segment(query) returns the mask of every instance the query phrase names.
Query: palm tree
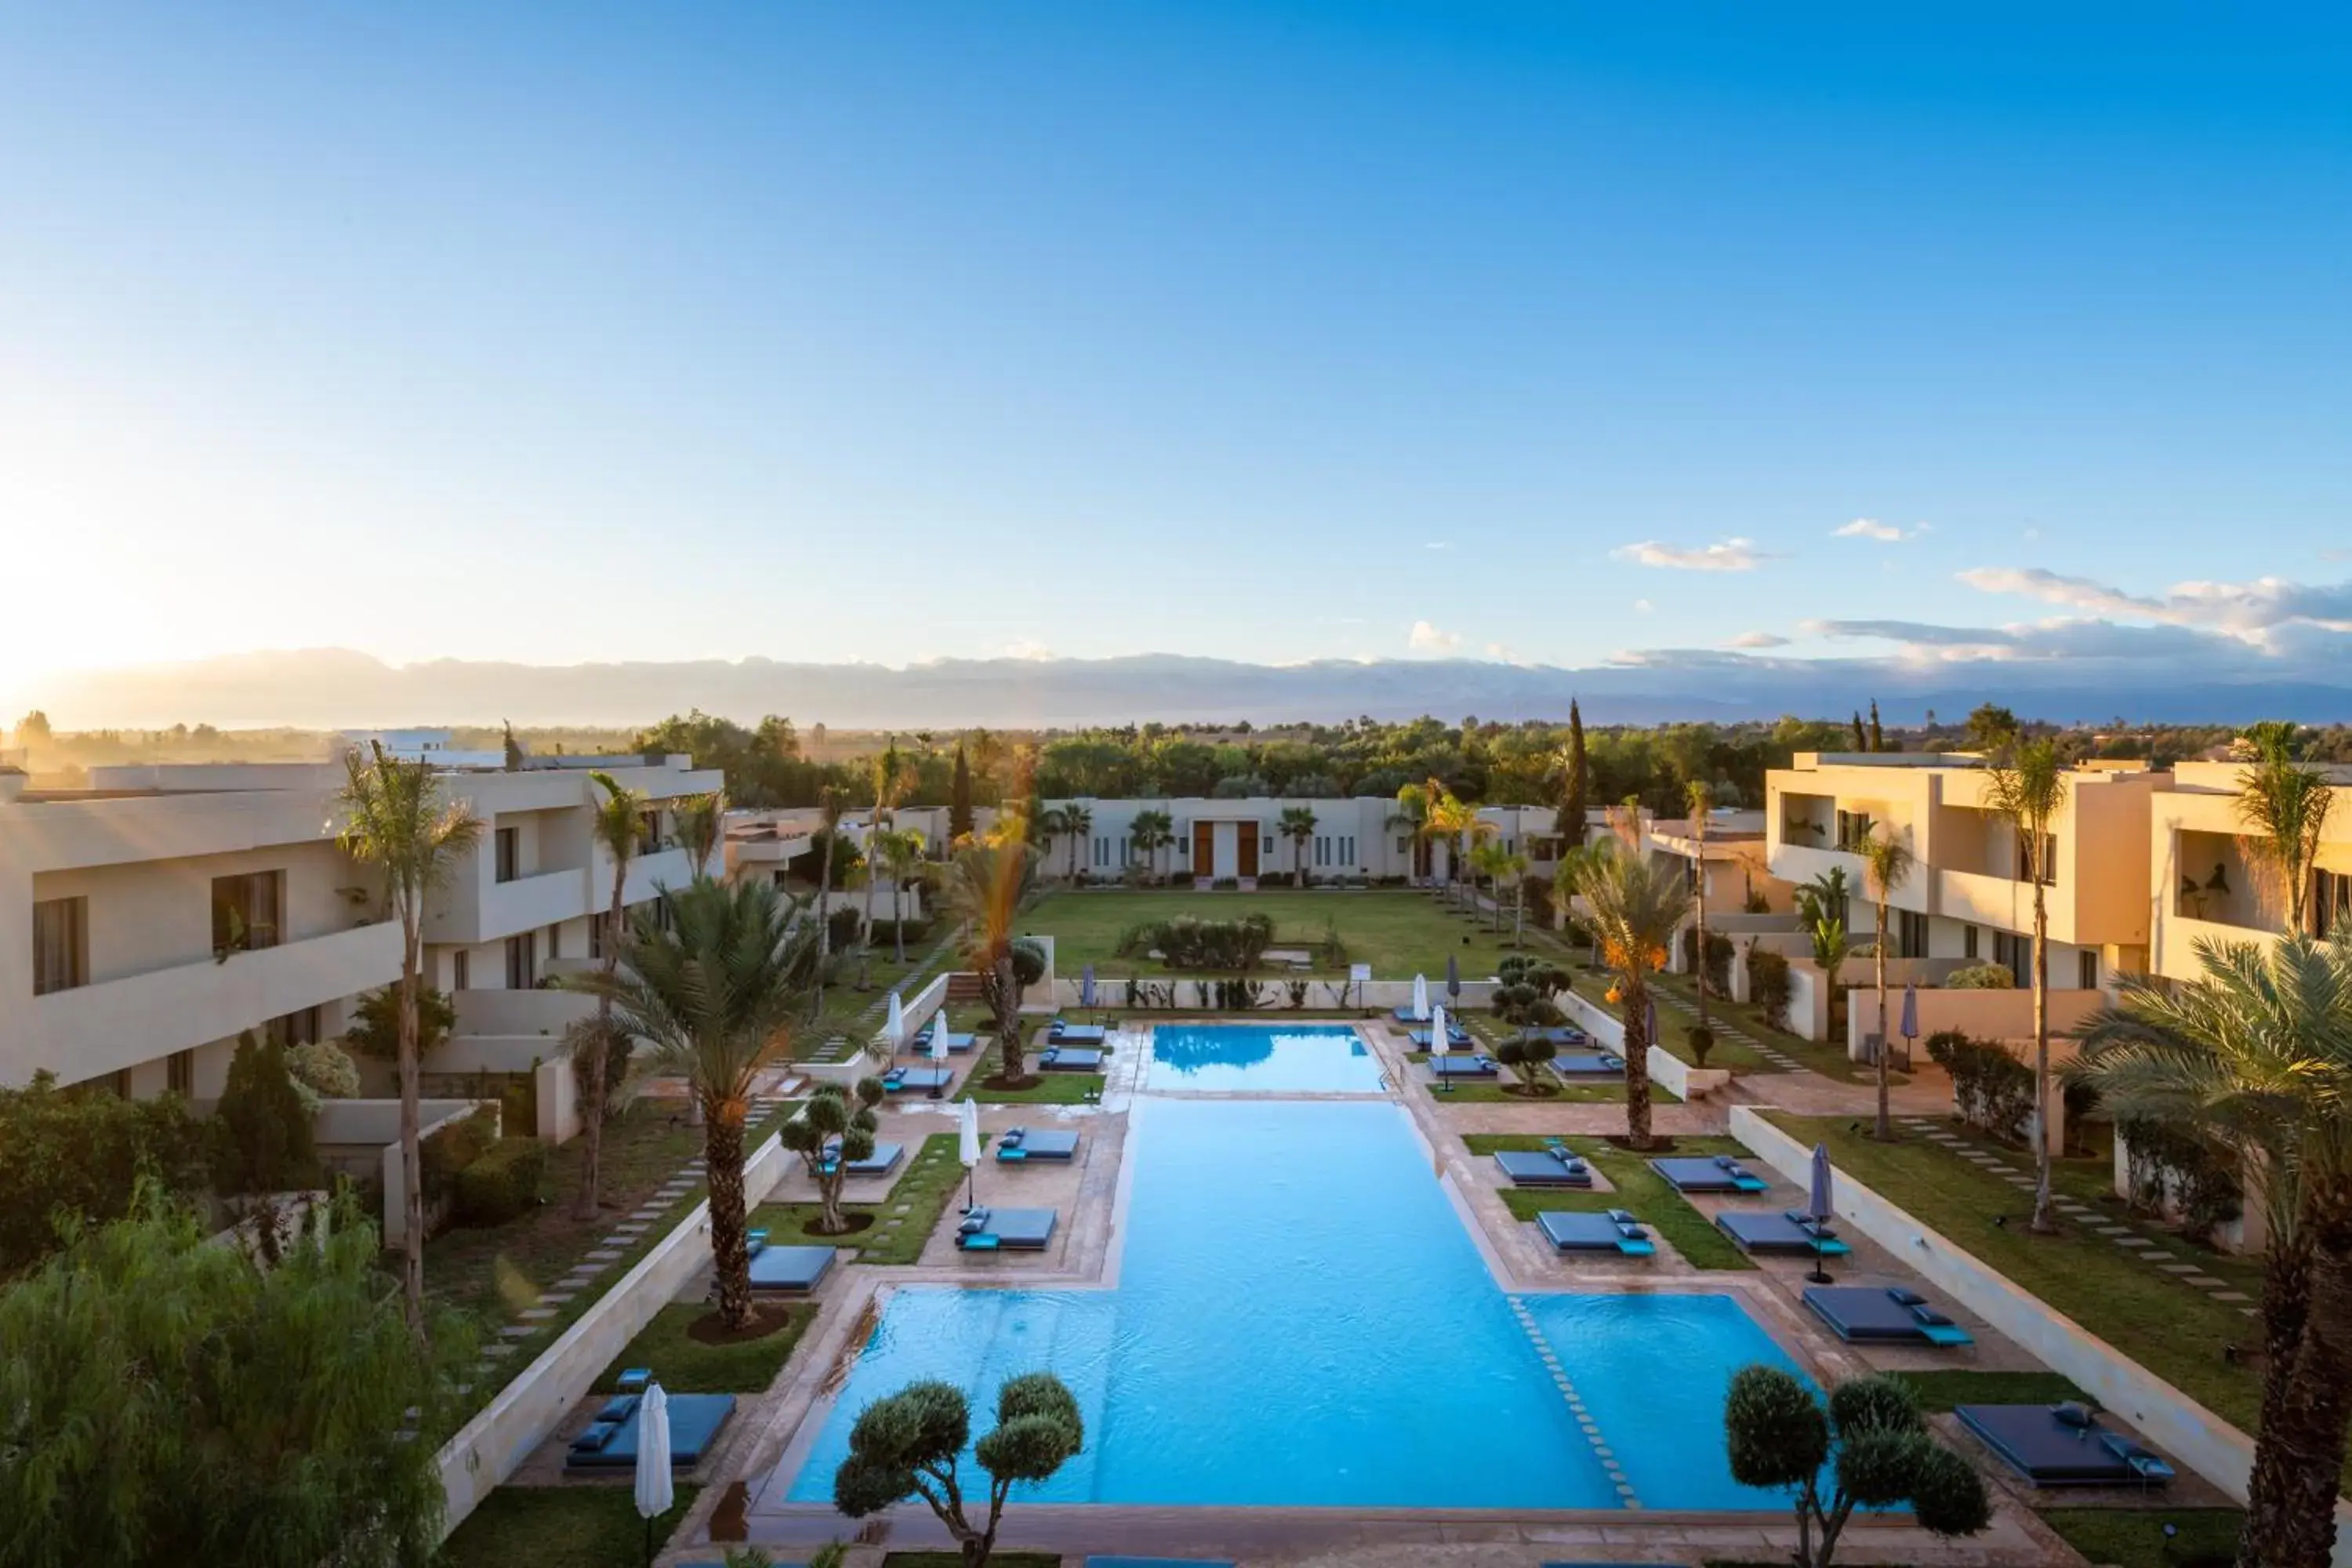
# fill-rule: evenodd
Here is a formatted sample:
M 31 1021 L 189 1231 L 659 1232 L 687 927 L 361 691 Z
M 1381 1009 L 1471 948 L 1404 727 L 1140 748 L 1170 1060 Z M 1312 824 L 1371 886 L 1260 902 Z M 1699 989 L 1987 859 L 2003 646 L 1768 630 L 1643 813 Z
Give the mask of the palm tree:
M 2238 1561 L 2245 1568 L 2324 1568 L 2335 1532 L 2333 1513 L 2352 1412 L 2352 1138 L 2345 1110 L 2352 1102 L 2352 932 L 2342 927 L 2326 942 L 2294 931 L 2274 944 L 2197 942 L 2201 977 L 2162 983 L 2125 976 L 2117 1001 L 2084 1025 L 2082 1054 L 2074 1070 L 2119 1118 L 2148 1118 L 2191 1134 L 2252 1173 L 2269 1231 L 2262 1303 L 2266 1356 L 2248 1510 Z
M 894 923 L 894 960 L 902 966 L 906 960 L 903 933 L 903 887 L 921 870 L 925 840 L 919 833 L 894 829 L 876 835 L 870 842 L 892 882 L 892 912 Z
M 1628 1144 L 1639 1150 L 1651 1146 L 1651 1098 L 1646 1057 L 1648 1045 L 1649 977 L 1665 965 L 1668 945 L 1688 916 L 1691 894 L 1686 879 L 1622 841 L 1611 841 L 1583 870 L 1577 884 L 1604 962 L 1617 975 L 1615 990 L 1624 1024 Z
M 884 752 L 869 762 L 869 778 L 875 801 L 868 826 L 869 838 L 887 830 L 894 823 L 896 807 L 904 798 L 913 783 L 912 770 L 895 744 L 895 737 L 889 737 Z M 868 878 L 865 905 L 865 925 L 869 929 L 874 919 L 873 881 Z M 873 859 L 873 849 L 868 844 L 868 861 Z
M 603 795 L 591 820 L 592 839 L 605 851 L 612 867 L 611 890 L 602 942 L 601 984 L 595 1018 L 571 1031 L 568 1043 L 575 1063 L 584 1075 L 583 1115 L 584 1139 L 579 1186 L 573 1210 L 575 1219 L 591 1220 L 598 1214 L 602 1132 L 611 1085 L 607 1081 L 617 1029 L 611 1004 L 611 981 L 619 962 L 625 929 L 625 892 L 628 868 L 645 838 L 645 797 L 600 769 L 589 775 Z
M 1294 847 L 1294 879 L 1296 886 L 1303 889 L 1308 885 L 1307 846 L 1318 827 L 1318 818 L 1311 807 L 1300 805 L 1283 808 L 1278 818 L 1277 832 L 1292 841 Z
M 829 897 L 833 880 L 834 856 L 845 805 L 846 792 L 834 784 L 821 785 L 817 795 L 821 823 L 825 840 L 816 898 L 816 915 L 819 931 L 819 970 L 814 998 L 814 1008 L 822 1009 L 824 977 L 831 957 Z
M 1044 809 L 1035 816 L 1034 837 L 1042 841 L 1045 855 L 1050 858 L 1057 839 L 1069 839 L 1069 864 L 1074 877 L 1076 861 L 1075 840 L 1071 838 L 1070 818 L 1066 808 L 1057 806 Z
M 1486 878 L 1493 894 L 1495 931 L 1501 932 L 1500 889 L 1507 882 L 1514 888 L 1514 946 L 1522 945 L 1524 908 L 1523 881 L 1529 858 L 1499 843 L 1490 842 L 1476 847 L 1470 852 L 1473 869 Z
M 1850 952 L 1849 934 L 1843 920 L 1823 914 L 1807 929 L 1814 963 L 1824 973 L 1829 994 L 1832 1022 L 1836 1019 L 1835 1008 L 1841 994 L 1840 974 Z
M 2276 883 L 2289 931 L 2305 931 L 2313 870 L 2335 794 L 2324 772 L 2292 760 L 2287 749 L 2292 725 L 2257 725 L 2251 737 L 2255 760 L 2239 774 L 2235 814 L 2248 833 L 2241 844 L 2271 881 Z
M 1551 898 L 1557 918 L 1563 925 L 1576 917 L 1571 903 L 1582 880 L 1607 851 L 1599 843 L 1579 843 L 1564 847 L 1554 869 Z M 1593 963 L 1598 963 L 1597 939 L 1588 923 L 1585 927 Z
M 1074 884 L 1078 879 L 1080 858 L 1090 839 L 1093 822 L 1090 807 L 1074 800 L 1065 806 L 1062 813 L 1065 832 L 1068 835 L 1071 868 L 1070 879 Z
M 1876 1100 L 1875 1138 L 1891 1142 L 1894 1136 L 1889 1105 L 1887 956 L 1888 904 L 1895 890 L 1906 880 L 1915 863 L 1911 849 L 1889 829 L 1872 834 L 1861 846 L 1866 887 L 1874 903 L 1876 914 L 1874 954 L 1879 1046 L 1875 1064 Z
M 678 798 L 670 806 L 679 842 L 688 849 L 692 858 L 689 877 L 711 874 L 709 863 L 719 849 L 725 804 L 722 793 L 714 791 Z
M 420 1337 L 425 1333 L 419 1075 L 419 1000 L 424 983 L 421 972 L 421 929 L 426 897 L 447 879 L 457 860 L 475 849 L 485 826 L 464 801 L 444 801 L 441 784 L 426 761 L 403 762 L 389 755 L 380 742 L 372 742 L 366 754 L 355 750 L 346 755 L 347 777 L 339 799 L 346 817 L 338 843 L 354 860 L 382 868 L 389 900 L 402 929 L 402 972 L 398 988 L 397 1066 L 400 1101 L 399 1137 L 404 1173 L 403 1286 L 407 1320 Z
M 624 941 L 624 963 L 592 982 L 632 1034 L 651 1042 L 650 1068 L 688 1080 L 704 1123 L 711 1241 L 719 1282 L 720 1320 L 731 1329 L 747 1323 L 751 1303 L 745 1226 L 744 1141 L 751 1097 L 759 1072 L 788 1049 L 790 1026 L 803 1014 L 818 967 L 818 941 L 796 905 L 770 882 L 749 880 L 730 886 L 704 876 L 682 889 L 661 889 L 659 905 L 640 907 Z
M 1707 879 L 1706 854 L 1712 790 L 1705 780 L 1692 779 L 1685 786 L 1690 832 L 1696 847 L 1696 874 L 1693 879 L 1696 959 L 1694 976 L 1698 1029 L 1707 1029 L 1707 935 L 1706 898 Z
M 962 946 L 965 960 L 981 977 L 999 1037 L 1003 1077 L 1017 1081 L 1022 1067 L 1018 1014 L 1019 999 L 1012 952 L 1018 912 L 1034 885 L 1036 854 L 1024 844 L 1009 844 L 967 847 L 945 867 L 940 891 L 942 905 L 963 923 Z
M 1159 876 L 1158 851 L 1174 842 L 1173 820 L 1167 811 L 1153 808 L 1138 812 L 1131 821 L 1129 834 L 1133 847 L 1144 855 L 1149 873 L 1156 879 Z
M 2050 1081 L 2046 889 L 2054 876 L 2052 824 L 2065 806 L 2067 784 L 2053 742 L 2043 739 L 2018 743 L 1990 771 L 1984 795 L 1990 808 L 2011 822 L 2020 837 L 2022 864 L 2033 885 L 2032 1013 L 2035 1041 L 2036 1196 L 2031 1228 L 2040 1234 L 2054 1229 L 2051 1215 Z
M 1423 785 L 1409 784 L 1399 788 L 1396 798 L 1396 807 L 1386 818 L 1389 828 L 1405 830 L 1416 848 L 1427 845 L 1432 837 L 1430 824 L 1432 795 Z

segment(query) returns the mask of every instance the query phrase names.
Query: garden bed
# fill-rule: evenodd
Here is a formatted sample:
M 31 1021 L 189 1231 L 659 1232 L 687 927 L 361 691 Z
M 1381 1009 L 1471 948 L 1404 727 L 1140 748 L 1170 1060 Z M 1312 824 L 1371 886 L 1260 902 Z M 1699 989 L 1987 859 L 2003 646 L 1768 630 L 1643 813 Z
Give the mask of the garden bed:
M 519 1564 L 548 1564 L 569 1568 L 643 1568 L 647 1526 L 635 1511 L 633 1490 L 626 1483 L 603 1486 L 500 1487 L 486 1497 L 444 1546 L 446 1568 L 515 1568 Z M 677 1482 L 672 1508 L 653 1522 L 652 1537 L 657 1551 L 686 1517 L 700 1489 L 696 1484 Z
M 845 1216 L 864 1216 L 866 1225 L 846 1235 L 827 1236 L 806 1229 L 823 1212 L 816 1203 L 765 1204 L 754 1210 L 750 1223 L 754 1228 L 766 1227 L 777 1244 L 837 1246 L 855 1262 L 901 1267 L 915 1263 L 943 1212 L 960 1192 L 965 1174 L 958 1158 L 959 1134 L 947 1132 L 928 1135 L 891 1190 L 880 1198 L 842 1205 Z M 901 1204 L 909 1207 L 904 1215 L 895 1212 Z
M 615 1391 L 619 1372 L 631 1368 L 650 1368 L 655 1381 L 669 1393 L 755 1394 L 767 1388 L 786 1363 L 818 1310 L 814 1303 L 754 1300 L 752 1321 L 745 1331 L 729 1331 L 712 1307 L 700 1303 L 675 1303 L 663 1308 L 598 1379 L 594 1386 L 600 1394 Z
M 1752 1269 L 1756 1265 L 1708 1219 L 1646 1164 L 1651 1156 L 1617 1149 L 1600 1138 L 1572 1137 L 1564 1141 L 1591 1163 L 1614 1190 L 1606 1192 L 1567 1189 L 1503 1187 L 1499 1195 L 1516 1218 L 1531 1221 L 1542 1211 L 1601 1212 L 1613 1208 L 1627 1209 L 1664 1239 L 1695 1268 L 1729 1270 Z M 1503 1152 L 1537 1152 L 1544 1148 L 1548 1139 L 1538 1134 L 1470 1134 L 1463 1140 L 1472 1155 L 1482 1157 Z M 1739 1144 L 1727 1138 L 1686 1137 L 1676 1141 L 1678 1152 L 1696 1154 L 1747 1153 Z

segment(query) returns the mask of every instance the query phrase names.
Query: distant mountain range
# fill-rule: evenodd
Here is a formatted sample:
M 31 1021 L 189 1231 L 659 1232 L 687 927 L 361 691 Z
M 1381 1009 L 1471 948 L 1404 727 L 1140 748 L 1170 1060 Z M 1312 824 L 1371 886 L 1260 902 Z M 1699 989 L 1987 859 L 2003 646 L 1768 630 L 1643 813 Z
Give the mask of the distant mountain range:
M 1666 656 L 1654 662 L 1570 668 L 1458 659 L 1328 661 L 1278 667 L 1156 653 L 1101 659 L 951 659 L 904 668 L 745 660 L 541 666 L 444 659 L 397 667 L 360 652 L 334 648 L 254 653 L 179 664 L 69 674 L 24 696 L 62 728 L 293 725 L 323 728 L 439 723 L 631 725 L 695 708 L 750 722 L 769 712 L 845 728 L 1046 727 L 1151 721 L 1333 721 L 1350 717 L 1561 718 L 1573 696 L 1591 724 L 1843 716 L 1876 700 L 1889 723 L 1957 718 L 1982 700 L 2000 701 L 2029 717 L 2057 721 L 2236 721 L 2260 715 L 2352 722 L 2352 685 L 2229 679 L 2183 685 L 2143 666 L 2091 659 L 1916 664 L 1861 659 L 1807 660 L 1715 653 Z

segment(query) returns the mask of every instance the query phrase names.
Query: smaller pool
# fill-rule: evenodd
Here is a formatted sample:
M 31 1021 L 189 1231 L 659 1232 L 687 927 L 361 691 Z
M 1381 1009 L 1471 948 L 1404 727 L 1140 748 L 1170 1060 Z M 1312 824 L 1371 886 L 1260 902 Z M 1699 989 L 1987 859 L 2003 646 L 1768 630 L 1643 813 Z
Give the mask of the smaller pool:
M 1351 1026 L 1299 1025 L 1155 1026 L 1152 1036 L 1151 1058 L 1144 1084 L 1146 1090 L 1263 1093 L 1339 1092 L 1377 1093 L 1382 1091 L 1383 1065 Z

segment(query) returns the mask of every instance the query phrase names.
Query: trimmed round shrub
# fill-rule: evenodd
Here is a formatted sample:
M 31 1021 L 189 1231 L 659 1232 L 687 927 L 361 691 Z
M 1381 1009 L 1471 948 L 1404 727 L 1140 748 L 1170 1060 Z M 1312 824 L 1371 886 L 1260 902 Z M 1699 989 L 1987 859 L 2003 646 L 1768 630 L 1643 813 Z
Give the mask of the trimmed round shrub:
M 459 1223 L 471 1226 L 497 1226 L 517 1217 L 538 1205 L 548 1159 L 547 1146 L 536 1138 L 511 1138 L 499 1141 L 456 1174 L 454 1191 L 455 1215 Z
M 1960 990 L 2008 990 L 2016 988 L 2014 975 L 2007 966 L 1990 963 L 1979 963 L 1955 970 L 1945 980 L 1943 988 Z

